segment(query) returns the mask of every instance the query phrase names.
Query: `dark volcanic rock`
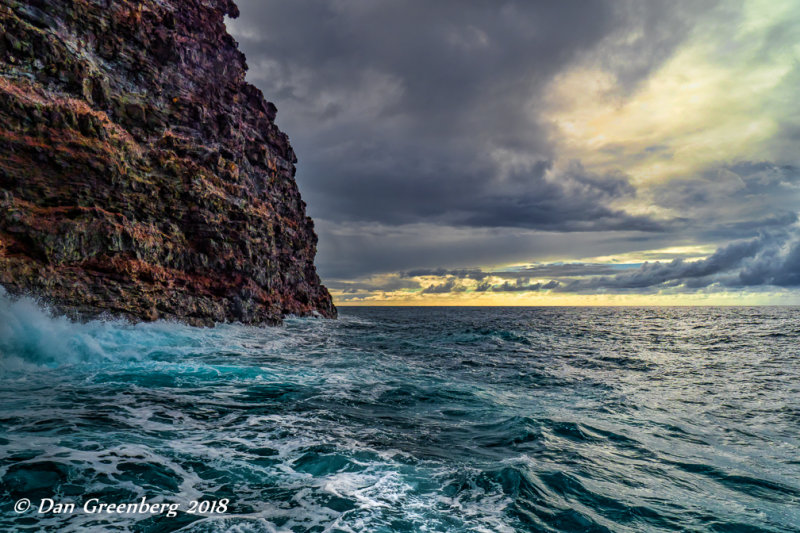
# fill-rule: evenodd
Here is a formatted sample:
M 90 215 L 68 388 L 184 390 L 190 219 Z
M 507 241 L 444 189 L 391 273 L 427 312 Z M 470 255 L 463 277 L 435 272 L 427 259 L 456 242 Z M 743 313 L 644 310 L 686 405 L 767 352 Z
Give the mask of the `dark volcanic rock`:
M 39 295 L 59 308 L 85 314 L 109 313 L 144 320 L 167 318 L 200 325 L 217 322 L 276 323 L 286 314 L 336 316 L 336 311 L 315 270 L 316 236 L 294 180 L 296 158 L 286 136 L 274 124 L 276 110 L 254 86 L 245 83 L 245 59 L 224 27 L 224 16 L 239 14 L 231 0 L 0 0 L 0 283 L 12 292 Z

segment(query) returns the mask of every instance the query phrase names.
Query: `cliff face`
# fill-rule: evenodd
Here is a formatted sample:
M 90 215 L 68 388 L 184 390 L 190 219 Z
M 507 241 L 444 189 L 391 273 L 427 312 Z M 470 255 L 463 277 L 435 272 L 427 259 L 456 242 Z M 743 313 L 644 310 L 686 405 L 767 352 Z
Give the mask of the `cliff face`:
M 329 293 L 320 283 L 313 264 L 317 239 L 294 180 L 296 159 L 287 137 L 274 124 L 276 109 L 259 90 L 245 82 L 246 60 L 224 28 L 224 15 L 239 15 L 231 0 L 0 0 L 0 283 L 12 292 L 39 295 L 59 308 L 85 315 L 105 312 L 146 320 L 165 318 L 203 325 L 216 322 L 275 323 L 286 313 L 336 315 Z

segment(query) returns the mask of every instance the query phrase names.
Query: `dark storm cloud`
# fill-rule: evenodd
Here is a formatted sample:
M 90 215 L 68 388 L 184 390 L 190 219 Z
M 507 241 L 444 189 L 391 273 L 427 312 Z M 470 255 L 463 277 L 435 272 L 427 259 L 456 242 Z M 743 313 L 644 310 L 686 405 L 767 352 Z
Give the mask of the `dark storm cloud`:
M 560 282 L 553 280 L 544 283 L 536 282 L 532 284 L 528 278 L 518 279 L 513 283 L 507 281 L 501 284 L 493 284 L 488 281 L 484 281 L 478 284 L 475 288 L 475 292 L 534 292 L 551 290 L 560 287 Z M 467 289 L 463 286 L 458 284 L 456 280 L 451 278 L 440 284 L 433 284 L 429 286 L 420 293 L 425 294 L 440 294 L 465 292 Z
M 353 293 L 365 291 L 393 291 L 405 289 L 419 289 L 421 285 L 417 282 L 412 280 L 393 277 L 389 279 L 382 280 L 378 283 L 363 282 L 355 281 L 345 281 L 333 280 L 325 284 L 329 289 L 339 291 L 345 293 Z
M 580 263 L 568 263 L 564 264 L 558 263 L 538 265 L 525 268 L 523 271 L 527 275 L 539 277 L 565 277 L 588 276 L 613 274 L 618 272 L 619 268 L 612 265 L 604 264 Z
M 720 248 L 707 259 L 692 262 L 679 259 L 664 263 L 660 262 L 646 263 L 638 268 L 612 276 L 601 276 L 573 281 L 558 288 L 563 292 L 592 292 L 602 289 L 617 291 L 669 288 L 695 289 L 717 284 L 721 286 L 743 288 L 768 285 L 783 287 L 800 287 L 800 241 L 797 230 L 763 234 L 757 238 L 732 243 Z
M 714 240 L 729 240 L 757 236 L 760 232 L 789 227 L 797 221 L 798 200 L 800 196 L 800 169 L 790 165 L 778 165 L 768 162 L 753 162 L 745 161 L 736 164 L 711 168 L 700 174 L 680 179 L 674 179 L 667 183 L 653 188 L 652 193 L 655 203 L 685 214 L 693 226 L 698 237 Z
M 541 290 L 548 290 L 556 288 L 560 285 L 558 282 L 553 280 L 546 283 L 530 283 L 530 281 L 525 279 L 521 279 L 512 284 L 507 281 L 500 285 L 495 285 L 487 289 L 496 292 L 537 292 Z
M 439 284 L 432 284 L 425 288 L 420 292 L 423 294 L 441 294 L 457 292 L 464 292 L 466 289 L 463 287 L 457 285 L 455 279 L 449 279 L 443 283 Z
M 547 165 L 535 165 L 532 169 L 524 166 L 505 173 L 502 179 L 488 184 L 483 194 L 480 209 L 468 209 L 466 205 L 451 204 L 451 215 L 445 218 L 445 222 L 471 226 L 517 227 L 555 231 L 635 230 L 649 232 L 663 231 L 666 225 L 644 216 L 634 216 L 608 206 L 616 200 L 635 198 L 636 192 L 625 175 L 617 174 L 598 175 L 587 172 L 578 162 L 573 161 L 564 168 L 553 170 Z M 442 205 L 447 206 L 448 199 L 441 198 Z
M 731 285 L 749 286 L 770 285 L 784 287 L 800 287 L 800 241 L 796 240 L 783 250 L 779 247 L 767 248 L 758 255 L 755 260 L 745 265 L 738 274 L 738 280 L 730 281 Z
M 495 292 L 515 292 L 538 291 L 542 285 L 541 283 L 535 283 L 531 284 L 526 278 L 525 280 L 518 280 L 513 284 L 507 281 L 500 285 L 494 286 L 490 289 Z
M 242 17 L 232 26 L 251 67 L 250 77 L 279 107 L 279 123 L 290 135 L 300 158 L 299 180 L 312 216 L 332 221 L 397 225 L 423 222 L 476 227 L 514 227 L 566 231 L 632 230 L 659 231 L 662 225 L 644 216 L 631 216 L 609 205 L 635 193 L 623 174 L 592 175 L 576 164 L 564 169 L 554 169 L 548 126 L 538 119 L 543 88 L 565 67 L 600 50 L 607 67 L 617 70 L 624 84 L 633 85 L 655 68 L 684 37 L 692 14 L 709 6 L 701 2 L 654 3 L 607 1 L 580 2 L 504 1 L 383 2 L 370 0 L 316 1 L 239 0 Z
M 403 277 L 407 278 L 425 276 L 453 276 L 466 279 L 481 280 L 492 274 L 476 269 L 454 269 L 436 268 L 434 269 L 416 269 L 407 271 L 400 274 Z
M 658 194 L 657 198 L 662 205 L 673 207 L 682 207 L 687 205 L 693 208 L 725 205 L 719 200 L 739 201 L 758 196 L 772 196 L 776 199 L 788 192 L 795 191 L 800 183 L 800 169 L 790 165 L 778 165 L 768 162 L 743 161 L 736 164 L 712 168 L 699 175 L 690 176 L 683 179 L 675 179 L 655 189 Z
M 527 278 L 556 277 L 554 278 L 567 277 L 609 275 L 619 273 L 620 267 L 606 264 L 576 263 L 551 263 L 520 268 L 519 270 L 496 271 L 484 271 L 476 269 L 447 269 L 443 268 L 423 269 L 414 269 L 400 273 L 401 277 L 408 278 L 424 276 L 453 276 L 459 278 L 481 281 L 488 277 L 514 279 Z
M 589 288 L 593 289 L 598 288 L 636 289 L 647 288 L 671 282 L 679 282 L 691 278 L 703 278 L 726 271 L 740 264 L 744 258 L 754 256 L 763 246 L 759 239 L 731 244 L 718 250 L 711 256 L 704 260 L 688 262 L 678 258 L 668 263 L 655 262 L 643 264 L 640 268 L 610 277 L 601 277 L 585 280 L 577 280 L 564 286 L 564 291 L 575 292 Z

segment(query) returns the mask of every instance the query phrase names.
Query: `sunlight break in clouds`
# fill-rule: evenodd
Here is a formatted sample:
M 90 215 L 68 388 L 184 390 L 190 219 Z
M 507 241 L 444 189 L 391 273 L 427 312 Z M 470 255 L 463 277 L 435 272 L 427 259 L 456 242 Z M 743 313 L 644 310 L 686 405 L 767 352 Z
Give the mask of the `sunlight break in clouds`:
M 596 169 L 624 169 L 636 183 L 646 183 L 696 173 L 713 164 L 746 160 L 771 160 L 785 156 L 781 145 L 772 143 L 784 118 L 797 107 L 791 96 L 796 93 L 797 65 L 800 59 L 800 10 L 794 1 L 747 1 L 739 15 L 738 23 L 719 25 L 710 17 L 695 27 L 688 41 L 657 71 L 648 78 L 630 95 L 624 93 L 615 75 L 596 64 L 581 64 L 555 76 L 548 91 L 550 108 L 544 115 L 557 126 L 557 137 L 563 156 L 577 158 Z M 775 44 L 776 38 L 789 41 Z M 717 11 L 726 12 L 727 7 L 719 7 Z

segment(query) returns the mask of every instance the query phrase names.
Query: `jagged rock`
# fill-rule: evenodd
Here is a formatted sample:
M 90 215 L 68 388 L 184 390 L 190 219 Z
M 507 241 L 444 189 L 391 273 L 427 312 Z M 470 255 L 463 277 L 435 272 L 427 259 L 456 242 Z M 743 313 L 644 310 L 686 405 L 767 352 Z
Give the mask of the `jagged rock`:
M 276 111 L 258 89 L 245 82 L 246 60 L 224 27 L 224 16 L 238 16 L 238 10 L 231 0 L 0 0 L 0 283 L 12 292 L 39 295 L 60 309 L 86 316 L 106 312 L 142 320 L 175 319 L 195 324 L 235 321 L 246 323 L 277 323 L 285 314 L 336 316 L 336 311 L 313 266 L 317 239 L 294 180 L 296 158 L 286 135 L 274 125 Z

